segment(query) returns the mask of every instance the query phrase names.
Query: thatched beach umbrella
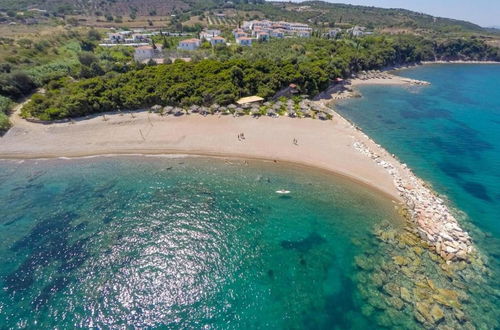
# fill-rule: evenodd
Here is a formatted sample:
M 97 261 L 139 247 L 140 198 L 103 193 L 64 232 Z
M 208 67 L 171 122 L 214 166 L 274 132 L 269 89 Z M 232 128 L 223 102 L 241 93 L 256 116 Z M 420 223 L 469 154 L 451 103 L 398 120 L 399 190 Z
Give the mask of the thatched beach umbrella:
M 172 114 L 174 109 L 172 106 L 165 106 L 163 109 L 164 113 L 168 114 Z
M 231 104 L 227 106 L 227 108 L 231 113 L 235 113 L 237 106 L 235 104 Z
M 213 103 L 210 107 L 211 112 L 214 113 L 220 112 L 220 105 L 216 103 L 214 105 Z
M 268 108 L 267 111 L 267 115 L 271 117 L 275 117 L 277 116 L 276 111 L 272 108 Z
M 327 114 L 323 112 L 319 112 L 317 116 L 318 119 L 322 120 L 326 120 L 328 119 Z
M 175 107 L 173 111 L 174 116 L 182 116 L 184 113 L 183 109 L 179 107 Z
M 250 110 L 250 114 L 254 117 L 260 117 L 261 115 L 259 107 L 252 107 Z
M 163 107 L 160 105 L 155 105 L 151 107 L 151 111 L 156 113 L 160 113 L 162 111 Z
M 219 111 L 220 111 L 222 115 L 226 115 L 231 114 L 231 112 L 227 107 L 223 106 L 222 105 L 219 109 Z
M 205 107 L 206 106 L 201 106 L 199 109 L 199 113 L 203 115 L 208 115 L 210 112 L 209 108 Z
M 306 108 L 301 109 L 302 114 L 306 117 L 310 117 L 312 116 L 312 112 L 310 108 L 306 107 Z
M 235 110 L 234 114 L 236 115 L 234 116 L 244 116 L 245 114 L 245 110 L 243 108 L 239 107 L 238 106 Z

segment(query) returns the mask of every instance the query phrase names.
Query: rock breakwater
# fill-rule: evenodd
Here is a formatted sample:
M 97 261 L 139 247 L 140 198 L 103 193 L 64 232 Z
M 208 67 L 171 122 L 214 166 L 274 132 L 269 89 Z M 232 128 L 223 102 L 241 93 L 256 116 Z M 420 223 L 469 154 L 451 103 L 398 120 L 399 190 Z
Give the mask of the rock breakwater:
M 369 149 L 362 141 L 357 141 L 352 144 L 356 150 L 370 158 L 383 168 L 393 177 L 394 183 L 402 199 L 404 200 L 407 211 L 408 219 L 415 225 L 420 237 L 430 245 L 445 261 L 466 260 L 475 250 L 471 238 L 467 232 L 461 228 L 442 198 L 438 197 L 436 193 L 431 190 L 424 181 L 420 179 L 404 164 L 394 164 L 387 160 L 380 154 Z M 381 146 L 377 145 L 379 147 L 383 150 Z

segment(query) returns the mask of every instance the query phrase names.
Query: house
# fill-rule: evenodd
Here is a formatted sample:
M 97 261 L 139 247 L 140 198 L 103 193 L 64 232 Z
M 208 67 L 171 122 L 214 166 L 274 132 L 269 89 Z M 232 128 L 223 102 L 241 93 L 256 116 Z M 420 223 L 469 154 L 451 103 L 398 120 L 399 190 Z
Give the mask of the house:
M 283 30 L 279 29 L 275 29 L 270 32 L 270 37 L 275 38 L 284 38 L 284 34 Z
M 163 58 L 163 54 L 162 47 L 160 46 L 156 46 L 154 47 L 150 45 L 146 45 L 148 46 L 141 46 L 136 48 L 134 54 L 134 60 L 137 62 L 146 62 L 152 59 L 158 59 Z
M 257 39 L 260 41 L 268 41 L 269 39 L 269 33 L 265 32 L 258 32 L 257 35 Z
M 373 33 L 371 32 L 366 32 L 366 28 L 365 27 L 355 26 L 352 28 L 347 30 L 348 33 L 355 37 L 361 37 L 359 36 L 369 35 Z
M 311 31 L 309 30 L 298 30 L 300 31 L 295 31 L 296 36 L 304 38 L 307 38 L 311 36 Z
M 190 51 L 195 50 L 199 48 L 201 44 L 201 40 L 200 39 L 192 38 L 193 39 L 188 39 L 180 41 L 179 44 L 178 49 Z
M 236 39 L 243 37 L 247 37 L 249 35 L 246 32 L 240 29 L 236 29 L 233 31 L 233 35 L 235 38 Z
M 110 43 L 121 43 L 125 42 L 125 37 L 123 34 L 117 33 L 108 33 L 108 39 Z
M 213 45 L 211 46 L 215 46 L 219 44 L 225 44 L 225 39 L 222 37 L 220 36 L 217 36 L 213 37 L 210 41 L 210 43 Z
M 241 46 L 251 46 L 252 44 L 252 38 L 244 37 L 239 37 L 241 38 L 236 38 L 236 43 Z
M 329 30 L 327 35 L 328 35 L 329 38 L 335 38 L 340 34 L 342 30 L 340 28 L 337 28 Z
M 133 42 L 145 42 L 149 41 L 149 39 L 146 35 L 139 33 L 134 33 L 133 35 L 132 33 L 132 38 L 131 38 Z
M 215 37 L 220 36 L 221 32 L 222 31 L 213 29 L 211 30 L 205 30 L 200 33 L 200 39 L 208 41 L 210 41 Z

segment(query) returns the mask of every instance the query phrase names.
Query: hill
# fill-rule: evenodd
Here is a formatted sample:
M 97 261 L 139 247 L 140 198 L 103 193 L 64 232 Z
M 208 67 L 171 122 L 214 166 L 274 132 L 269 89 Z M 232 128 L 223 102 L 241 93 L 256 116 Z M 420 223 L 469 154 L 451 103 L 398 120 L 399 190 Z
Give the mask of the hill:
M 362 25 L 371 28 L 392 28 L 396 33 L 400 29 L 405 29 L 435 31 L 444 33 L 453 32 L 460 32 L 483 33 L 489 31 L 477 25 L 469 22 L 445 18 L 440 18 L 425 14 L 402 9 L 387 9 L 372 7 L 330 3 L 322 1 L 308 1 L 299 3 L 283 2 L 266 2 L 259 0 L 129 0 L 0 0 L 0 10 L 7 11 L 25 10 L 36 8 L 46 10 L 52 14 L 73 14 L 89 16 L 99 16 L 108 14 L 122 16 L 169 16 L 173 14 L 181 15 L 181 19 L 186 21 L 192 16 L 200 15 L 215 11 L 222 11 L 226 9 L 236 9 L 240 20 L 255 16 L 278 20 L 285 20 L 303 22 L 318 26 Z
M 25 10 L 35 8 L 46 10 L 50 13 L 55 14 L 77 14 L 94 15 L 97 13 L 108 13 L 114 15 L 129 15 L 133 13 L 143 16 L 153 13 L 156 15 L 170 15 L 176 12 L 184 12 L 201 8 L 201 9 L 211 7 L 218 5 L 217 3 L 210 0 L 98 0 L 96 1 L 88 0 L 0 0 L 0 10 L 6 11 L 11 10 Z
M 290 19 L 302 20 L 306 19 L 312 23 L 316 22 L 332 24 L 333 23 L 346 23 L 355 24 L 373 27 L 402 27 L 426 29 L 446 30 L 451 31 L 456 30 L 477 32 L 483 30 L 483 28 L 475 24 L 465 21 L 436 17 L 426 14 L 403 9 L 390 9 L 334 3 L 330 3 L 322 1 L 307 1 L 299 3 L 291 3 L 277 2 L 267 3 L 259 6 L 273 7 L 275 9 L 270 11 L 270 15 L 282 16 L 286 16 Z

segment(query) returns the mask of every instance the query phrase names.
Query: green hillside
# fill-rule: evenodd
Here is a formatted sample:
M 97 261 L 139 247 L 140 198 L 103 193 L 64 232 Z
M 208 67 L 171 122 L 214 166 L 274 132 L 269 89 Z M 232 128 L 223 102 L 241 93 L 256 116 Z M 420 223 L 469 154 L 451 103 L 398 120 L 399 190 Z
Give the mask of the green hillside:
M 272 17 L 285 17 L 291 20 L 309 21 L 311 23 L 324 23 L 335 24 L 344 23 L 355 24 L 373 27 L 402 27 L 420 29 L 431 29 L 453 31 L 469 31 L 476 32 L 484 30 L 479 26 L 469 22 L 445 18 L 439 18 L 425 14 L 403 9 L 388 9 L 373 7 L 329 3 L 322 1 L 307 1 L 300 3 L 282 3 L 278 2 L 268 3 L 261 5 L 253 5 L 248 7 L 258 7 Z
M 253 16 L 257 13 L 270 19 L 305 22 L 317 26 L 362 25 L 371 28 L 387 28 L 421 30 L 428 30 L 440 32 L 464 32 L 483 33 L 488 31 L 479 26 L 469 22 L 445 18 L 439 18 L 424 14 L 402 9 L 385 9 L 373 7 L 329 3 L 321 1 L 308 1 L 300 3 L 280 2 L 265 2 L 261 0 L 235 0 L 231 1 L 221 0 L 0 0 L 0 11 L 22 10 L 37 8 L 46 10 L 53 14 L 77 14 L 86 15 L 107 14 L 124 16 L 133 15 L 143 16 L 150 15 L 166 16 L 183 13 L 182 17 L 187 20 L 190 15 L 199 15 L 204 12 L 234 8 L 241 12 L 248 13 L 243 15 L 242 19 Z

